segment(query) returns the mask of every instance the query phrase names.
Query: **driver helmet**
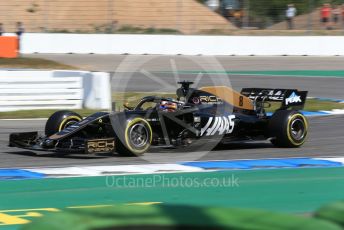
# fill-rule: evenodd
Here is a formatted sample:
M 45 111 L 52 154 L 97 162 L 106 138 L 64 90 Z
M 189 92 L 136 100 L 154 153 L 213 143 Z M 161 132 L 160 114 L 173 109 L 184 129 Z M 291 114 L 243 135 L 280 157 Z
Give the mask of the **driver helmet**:
M 159 106 L 161 110 L 169 112 L 174 112 L 177 108 L 177 103 L 170 101 L 168 101 L 164 100 L 160 102 L 160 106 Z

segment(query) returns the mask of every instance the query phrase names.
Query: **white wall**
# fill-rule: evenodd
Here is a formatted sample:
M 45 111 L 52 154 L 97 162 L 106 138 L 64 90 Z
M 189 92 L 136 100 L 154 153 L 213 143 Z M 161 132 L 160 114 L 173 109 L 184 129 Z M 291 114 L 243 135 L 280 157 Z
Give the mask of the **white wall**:
M 111 84 L 110 79 L 110 75 L 109 73 L 101 72 L 89 72 L 85 74 L 84 73 L 83 80 L 84 78 L 83 84 L 84 96 L 83 101 L 84 99 L 84 106 L 85 108 L 94 109 L 111 109 L 112 103 Z
M 176 35 L 126 35 L 96 34 L 58 34 L 28 33 L 23 36 L 22 43 L 22 53 L 75 53 L 86 54 L 90 53 L 103 54 L 121 54 L 125 53 L 134 54 L 173 54 L 196 55 L 200 54 L 207 55 L 326 55 L 344 55 L 344 36 L 198 36 Z
M 0 70 L 0 111 L 32 110 L 35 109 L 78 109 L 82 108 L 97 109 L 111 109 L 111 100 L 110 77 L 108 73 L 98 72 L 76 71 L 44 71 L 34 70 L 30 71 L 10 70 Z

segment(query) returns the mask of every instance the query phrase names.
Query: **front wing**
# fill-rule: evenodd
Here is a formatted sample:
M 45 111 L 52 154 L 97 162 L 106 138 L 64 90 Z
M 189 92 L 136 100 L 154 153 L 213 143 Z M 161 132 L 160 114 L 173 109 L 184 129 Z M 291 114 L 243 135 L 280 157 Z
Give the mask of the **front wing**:
M 15 147 L 35 151 L 43 151 L 63 153 L 83 153 L 87 154 L 108 153 L 113 153 L 116 149 L 115 138 L 92 139 L 72 138 L 57 141 L 44 137 L 39 137 L 37 132 L 24 132 L 22 133 L 14 133 L 10 134 L 9 141 L 9 147 Z

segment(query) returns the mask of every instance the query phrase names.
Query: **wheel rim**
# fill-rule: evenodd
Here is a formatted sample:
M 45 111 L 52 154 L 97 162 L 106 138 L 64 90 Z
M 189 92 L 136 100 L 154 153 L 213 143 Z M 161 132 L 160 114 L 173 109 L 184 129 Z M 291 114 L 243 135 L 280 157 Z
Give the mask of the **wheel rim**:
M 130 128 L 129 135 L 131 144 L 136 148 L 141 148 L 145 146 L 148 142 L 149 137 L 149 133 L 145 125 L 140 123 L 134 125 Z
M 298 118 L 294 120 L 293 120 L 291 124 L 291 134 L 294 140 L 301 141 L 305 137 L 306 129 L 305 124 L 303 120 L 303 119 Z

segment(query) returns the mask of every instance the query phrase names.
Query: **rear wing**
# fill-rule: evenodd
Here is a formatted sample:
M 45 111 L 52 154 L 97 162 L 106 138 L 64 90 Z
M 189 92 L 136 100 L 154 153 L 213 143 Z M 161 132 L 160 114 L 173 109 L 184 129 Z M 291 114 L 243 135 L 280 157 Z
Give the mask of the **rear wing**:
M 299 91 L 296 89 L 281 89 L 259 88 L 243 88 L 241 92 L 241 94 L 247 97 L 255 102 L 264 102 L 268 101 L 273 102 L 281 102 L 281 106 L 280 109 L 286 109 L 292 107 L 298 109 L 302 109 L 304 106 L 307 97 L 308 91 Z

